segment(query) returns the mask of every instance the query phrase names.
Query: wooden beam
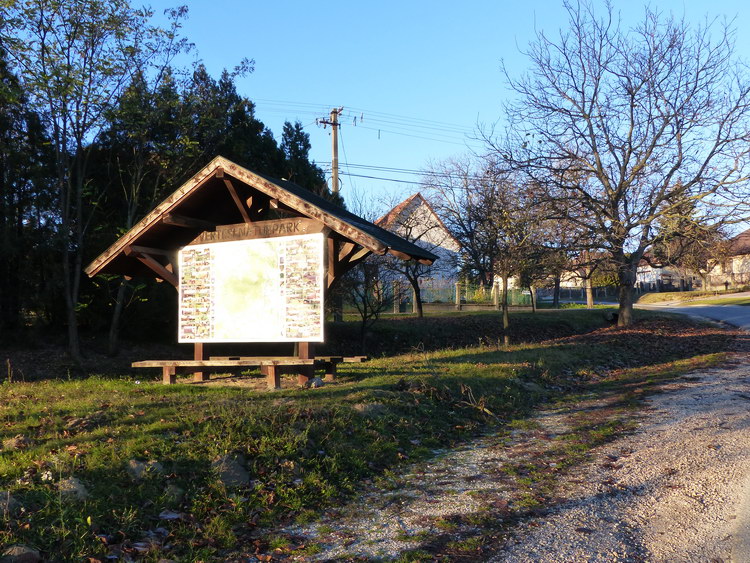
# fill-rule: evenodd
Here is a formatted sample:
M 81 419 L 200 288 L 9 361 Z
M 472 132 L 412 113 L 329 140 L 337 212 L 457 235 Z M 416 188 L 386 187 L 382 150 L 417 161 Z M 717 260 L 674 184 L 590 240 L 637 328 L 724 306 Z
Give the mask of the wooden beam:
M 125 256 L 133 257 L 137 259 L 152 270 L 158 277 L 177 288 L 179 284 L 179 280 L 175 274 L 149 254 L 138 249 L 138 247 L 129 246 L 124 249 Z
M 260 221 L 227 225 L 218 225 L 215 232 L 203 232 L 188 244 L 190 245 L 237 240 L 243 240 L 318 233 L 327 234 L 328 230 L 322 223 L 306 218 L 289 218 L 276 220 Z
M 338 268 L 337 246 L 339 245 L 338 241 L 333 237 L 327 237 L 327 287 L 331 287 L 335 280 Z
M 344 261 L 349 254 L 353 251 L 356 245 L 352 242 L 346 242 L 340 245 L 340 249 L 338 255 L 338 261 Z
M 179 286 L 179 281 L 176 275 L 168 270 L 160 263 L 151 256 L 142 254 L 137 254 L 136 258 L 156 273 L 158 277 L 169 283 L 176 288 Z
M 164 249 L 143 246 L 137 245 L 129 245 L 125 250 L 125 254 L 128 256 L 133 256 L 137 254 L 142 254 L 157 255 L 169 257 L 171 256 L 172 252 Z
M 403 260 L 407 261 L 413 259 L 410 255 L 393 249 L 389 249 L 389 253 Z
M 368 257 L 372 252 L 366 249 L 361 249 L 346 260 L 338 263 L 336 273 L 336 278 L 328 283 L 327 286 L 330 289 L 334 282 L 339 278 L 351 270 L 362 261 Z
M 216 228 L 216 223 L 200 219 L 193 218 L 171 213 L 163 215 L 162 219 L 162 223 L 166 224 L 166 225 L 198 229 L 205 231 L 214 231 Z
M 357 263 L 368 256 L 372 252 L 366 248 L 362 248 L 356 252 L 351 254 L 348 258 L 348 263 Z
M 224 178 L 224 182 L 241 215 L 243 220 L 246 224 L 250 224 L 251 222 L 247 209 L 244 205 L 240 199 L 236 190 L 234 186 L 229 178 Z

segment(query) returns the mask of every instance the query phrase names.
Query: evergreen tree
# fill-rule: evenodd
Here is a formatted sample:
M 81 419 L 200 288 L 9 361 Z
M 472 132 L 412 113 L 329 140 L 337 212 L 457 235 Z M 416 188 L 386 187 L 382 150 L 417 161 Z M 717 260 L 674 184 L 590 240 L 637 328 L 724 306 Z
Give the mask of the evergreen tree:
M 59 294 L 48 294 L 48 281 L 54 278 L 56 262 L 49 241 L 56 228 L 56 218 L 53 213 L 54 196 L 51 190 L 51 163 L 47 140 L 38 116 L 30 107 L 17 78 L 8 68 L 4 51 L 0 50 L 0 328 L 15 329 L 20 325 L 23 311 L 49 311 Z

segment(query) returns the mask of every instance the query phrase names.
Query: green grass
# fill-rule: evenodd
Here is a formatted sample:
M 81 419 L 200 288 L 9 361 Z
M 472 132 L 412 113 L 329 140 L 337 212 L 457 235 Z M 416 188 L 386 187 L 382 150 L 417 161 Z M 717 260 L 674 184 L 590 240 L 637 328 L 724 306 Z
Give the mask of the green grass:
M 744 291 L 744 288 L 740 290 L 734 289 L 727 291 L 693 291 L 655 292 L 643 294 L 637 301 L 640 304 L 654 304 L 677 301 L 678 302 L 697 301 L 708 304 L 750 304 L 750 299 L 730 297 L 740 291 Z
M 390 356 L 417 351 L 430 351 L 484 345 L 496 345 L 504 340 L 501 314 L 497 310 L 467 311 L 428 315 L 421 319 L 410 315 L 383 317 L 374 324 L 368 333 L 365 344 L 367 353 L 372 357 Z M 564 310 L 515 311 L 511 312 L 511 324 L 508 334 L 512 343 L 541 341 L 562 336 L 568 336 L 607 326 L 604 309 L 598 308 L 593 310 L 580 309 Z M 321 347 L 321 353 L 361 354 L 361 342 L 356 322 L 332 323 L 327 327 L 327 339 L 336 346 Z
M 750 305 L 750 298 L 746 297 L 726 297 L 728 298 L 704 299 L 700 299 L 692 301 L 696 304 L 705 305 L 739 305 L 746 306 Z
M 624 331 L 609 327 L 587 335 L 507 347 L 483 346 L 406 354 L 342 367 L 339 382 L 319 389 L 254 392 L 246 389 L 182 385 L 137 384 L 134 379 L 95 376 L 85 379 L 0 384 L 0 441 L 24 436 L 24 448 L 3 450 L 0 460 L 0 491 L 8 490 L 24 510 L 0 521 L 0 549 L 13 544 L 26 544 L 57 560 L 78 560 L 132 551 L 149 539 L 145 560 L 222 560 L 227 550 L 239 546 L 266 551 L 295 549 L 281 536 L 255 542 L 254 528 L 291 520 L 314 522 L 320 510 L 353 493 L 361 481 L 373 478 L 385 488 L 396 482 L 392 472 L 396 466 L 432 456 L 432 450 L 461 442 L 492 426 L 511 421 L 514 428 L 532 428 L 523 418 L 539 401 L 581 390 L 603 366 L 623 371 L 620 384 L 634 385 L 683 371 L 719 359 L 730 339 L 718 329 L 706 329 L 675 320 L 659 320 Z M 552 331 L 556 325 L 564 335 L 598 328 L 601 312 L 567 311 L 541 314 L 527 320 L 527 330 Z M 227 452 L 244 454 L 252 484 L 239 490 L 227 489 L 219 480 L 210 462 Z M 575 463 L 577 452 L 609 438 L 618 427 L 591 428 L 586 443 L 562 443 L 563 453 Z M 74 475 L 88 488 L 88 499 L 71 501 L 58 493 L 56 482 Z M 163 471 L 152 470 L 138 481 L 128 476 L 127 464 L 130 460 L 159 461 Z M 530 485 L 544 479 L 534 468 L 523 467 Z M 158 516 L 168 509 L 180 517 L 166 521 Z M 437 318 L 431 320 L 430 331 L 443 331 Z M 160 540 L 156 528 L 167 529 L 169 538 Z

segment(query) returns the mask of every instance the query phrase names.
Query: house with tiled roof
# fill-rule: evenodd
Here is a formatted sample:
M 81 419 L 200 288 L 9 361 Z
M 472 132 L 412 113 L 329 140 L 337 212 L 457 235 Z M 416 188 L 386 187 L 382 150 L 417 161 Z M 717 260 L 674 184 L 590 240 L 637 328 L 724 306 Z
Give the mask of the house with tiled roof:
M 685 271 L 675 266 L 666 264 L 647 253 L 641 260 L 638 266 L 636 276 L 636 288 L 642 291 L 688 291 L 693 289 L 695 285 L 700 285 L 700 277 L 695 273 Z
M 376 220 L 375 224 L 410 240 L 423 247 L 432 247 L 456 254 L 460 251 L 460 244 L 451 233 L 426 199 L 418 192 L 397 205 L 387 213 Z
M 729 287 L 737 287 L 750 285 L 750 228 L 738 234 L 730 240 L 726 258 L 719 263 L 710 268 L 708 279 L 709 286 L 714 287 L 728 286 Z
M 438 259 L 425 275 L 420 277 L 420 286 L 425 290 L 428 301 L 430 292 L 453 291 L 453 287 L 458 278 L 458 259 L 461 247 L 457 239 L 453 236 L 425 197 L 419 191 L 400 203 L 374 222 L 378 226 L 392 232 L 437 256 Z

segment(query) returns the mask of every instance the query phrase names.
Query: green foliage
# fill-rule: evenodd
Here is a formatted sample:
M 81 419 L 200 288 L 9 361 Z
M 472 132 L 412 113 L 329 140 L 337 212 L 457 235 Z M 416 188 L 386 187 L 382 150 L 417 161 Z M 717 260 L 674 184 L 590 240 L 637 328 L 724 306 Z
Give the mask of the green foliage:
M 54 276 L 55 250 L 51 243 L 56 227 L 51 219 L 56 202 L 52 184 L 52 171 L 48 138 L 45 133 L 40 117 L 29 105 L 28 98 L 17 78 L 9 68 L 6 51 L 0 48 L 0 159 L 0 329 L 16 330 L 25 322 L 24 311 L 31 310 L 50 313 L 54 310 L 54 302 L 59 302 L 60 288 L 49 282 Z
M 132 226 L 192 174 L 219 154 L 262 174 L 288 178 L 328 198 L 324 174 L 309 158 L 309 137 L 299 124 L 285 124 L 281 147 L 269 129 L 254 116 L 254 103 L 236 91 L 236 78 L 253 71 L 253 60 L 242 60 L 236 68 L 213 78 L 202 64 L 189 69 L 172 67 L 176 55 L 191 48 L 179 31 L 186 7 L 168 11 L 165 28 L 153 25 L 151 10 L 135 8 L 128 0 L 86 0 L 78 2 L 43 1 L 6 3 L 0 28 L 0 174 L 0 328 L 16 329 L 23 324 L 68 326 L 72 340 L 79 322 L 86 330 L 110 332 L 111 350 L 115 352 L 121 326 L 127 334 L 134 325 L 165 329 L 164 315 L 171 312 L 152 282 L 126 283 L 115 277 L 91 281 L 80 276 L 84 265 Z

